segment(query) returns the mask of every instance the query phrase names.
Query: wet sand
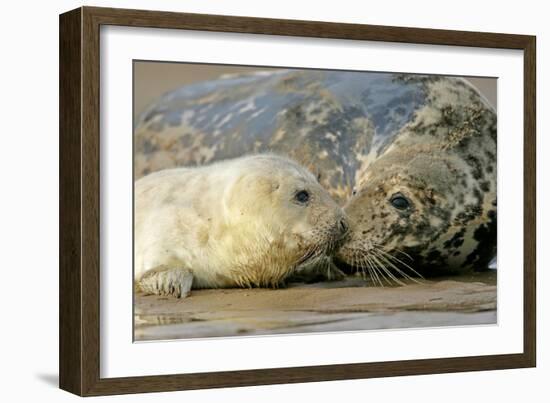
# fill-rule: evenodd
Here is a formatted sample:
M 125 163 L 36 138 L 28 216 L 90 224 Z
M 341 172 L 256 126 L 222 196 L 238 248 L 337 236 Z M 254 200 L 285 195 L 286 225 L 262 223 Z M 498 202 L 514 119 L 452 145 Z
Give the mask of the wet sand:
M 496 271 L 446 278 L 423 280 L 421 284 L 411 283 L 403 286 L 385 287 L 373 286 L 371 281 L 356 277 L 349 277 L 342 281 L 309 284 L 297 283 L 282 289 L 245 289 L 193 290 L 190 296 L 184 299 L 136 294 L 135 301 L 135 341 L 169 339 L 218 337 L 317 332 L 450 326 L 496 324 L 497 291 L 496 286 Z

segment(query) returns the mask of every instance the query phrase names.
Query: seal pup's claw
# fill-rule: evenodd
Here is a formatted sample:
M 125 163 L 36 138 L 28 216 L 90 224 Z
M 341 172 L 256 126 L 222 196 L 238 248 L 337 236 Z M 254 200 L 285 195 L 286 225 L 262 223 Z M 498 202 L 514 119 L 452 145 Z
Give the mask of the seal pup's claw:
M 181 268 L 170 268 L 164 266 L 150 270 L 142 276 L 137 285 L 140 291 L 146 294 L 153 295 L 170 295 L 179 298 L 184 298 L 189 295 L 193 281 L 193 275 L 190 270 Z

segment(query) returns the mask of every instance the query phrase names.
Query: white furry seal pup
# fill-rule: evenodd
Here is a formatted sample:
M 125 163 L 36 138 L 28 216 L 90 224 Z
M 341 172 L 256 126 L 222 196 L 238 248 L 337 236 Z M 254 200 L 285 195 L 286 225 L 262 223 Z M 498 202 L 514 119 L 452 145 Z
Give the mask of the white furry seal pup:
M 334 250 L 348 228 L 342 209 L 337 205 L 309 171 L 289 159 L 268 154 L 247 156 L 200 167 L 168 169 L 151 174 L 135 182 L 135 258 L 134 277 L 137 289 L 146 293 L 182 297 L 186 296 L 192 288 L 263 287 L 277 286 L 298 267 L 311 264 Z

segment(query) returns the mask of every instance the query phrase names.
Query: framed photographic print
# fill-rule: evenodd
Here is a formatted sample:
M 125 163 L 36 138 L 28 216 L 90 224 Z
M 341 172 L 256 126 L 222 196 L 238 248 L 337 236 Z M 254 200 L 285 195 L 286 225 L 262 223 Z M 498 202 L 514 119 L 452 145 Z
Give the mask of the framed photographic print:
M 60 15 L 60 388 L 82 396 L 530 367 L 535 365 L 535 36 L 517 35 L 83 7 Z

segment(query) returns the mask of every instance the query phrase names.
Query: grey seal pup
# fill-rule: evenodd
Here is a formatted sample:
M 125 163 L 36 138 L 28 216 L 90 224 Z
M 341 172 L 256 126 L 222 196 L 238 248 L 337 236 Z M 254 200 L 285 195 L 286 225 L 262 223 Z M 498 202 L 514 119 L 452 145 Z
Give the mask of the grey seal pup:
M 307 170 L 289 159 L 271 155 L 255 155 L 218 162 L 200 167 L 167 169 L 145 176 L 135 182 L 134 251 L 134 279 L 137 290 L 149 294 L 186 297 L 193 288 L 257 287 L 277 287 L 291 273 L 324 258 L 333 252 L 348 228 L 343 211 Z

